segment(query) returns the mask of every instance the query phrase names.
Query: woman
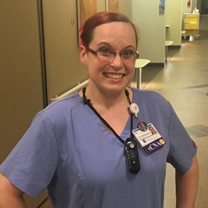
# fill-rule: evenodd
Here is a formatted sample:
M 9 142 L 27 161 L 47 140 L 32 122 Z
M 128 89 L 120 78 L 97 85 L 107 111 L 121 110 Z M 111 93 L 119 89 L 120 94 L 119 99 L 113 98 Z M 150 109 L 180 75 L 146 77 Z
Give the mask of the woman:
M 196 156 L 196 148 L 169 103 L 158 94 L 150 91 L 141 91 L 127 87 L 134 74 L 134 67 L 135 61 L 138 57 L 137 49 L 137 35 L 135 27 L 127 17 L 118 13 L 102 12 L 96 14 L 87 20 L 83 28 L 83 32 L 81 36 L 82 42 L 80 49 L 80 61 L 87 66 L 89 73 L 89 83 L 87 88 L 49 106 L 38 114 L 33 121 L 31 126 L 16 147 L 0 167 L 0 207 L 26 207 L 22 198 L 23 192 L 38 198 L 44 189 L 48 188 L 53 207 L 86 208 L 118 208 L 159 208 L 163 207 L 165 173 L 166 169 L 166 162 L 170 162 L 176 169 L 177 201 L 177 208 L 189 208 L 194 207 L 198 181 L 198 166 Z M 152 137 L 147 129 L 152 126 L 157 130 L 156 136 Z

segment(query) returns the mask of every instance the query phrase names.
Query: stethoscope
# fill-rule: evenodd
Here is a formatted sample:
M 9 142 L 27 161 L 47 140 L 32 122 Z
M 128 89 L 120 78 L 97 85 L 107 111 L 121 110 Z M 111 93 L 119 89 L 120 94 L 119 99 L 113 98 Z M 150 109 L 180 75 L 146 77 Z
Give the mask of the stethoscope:
M 130 105 L 128 108 L 131 114 L 131 130 L 130 137 L 126 139 L 126 141 L 121 138 L 115 131 L 107 122 L 96 110 L 92 105 L 90 99 L 87 99 L 86 94 L 86 88 L 83 88 L 82 93 L 83 91 L 83 101 L 84 105 L 88 105 L 92 110 L 100 119 L 106 126 L 106 127 L 110 129 L 111 131 L 124 146 L 124 153 L 126 160 L 127 168 L 131 174 L 132 173 L 135 174 L 139 172 L 140 170 L 140 164 L 138 151 L 137 142 L 134 138 L 134 136 L 132 132 L 133 128 L 133 116 L 135 116 L 135 117 L 138 122 L 138 123 L 137 127 L 142 130 L 146 128 L 146 123 L 139 121 L 138 115 L 139 111 L 139 108 L 137 104 L 135 103 L 131 103 L 131 101 L 129 97 L 129 93 L 125 88 L 125 94 L 127 97 L 128 101 Z

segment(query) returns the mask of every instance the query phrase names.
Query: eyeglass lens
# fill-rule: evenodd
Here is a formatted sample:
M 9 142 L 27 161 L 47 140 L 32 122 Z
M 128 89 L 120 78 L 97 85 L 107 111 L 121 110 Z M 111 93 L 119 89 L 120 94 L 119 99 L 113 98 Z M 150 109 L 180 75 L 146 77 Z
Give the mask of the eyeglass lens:
M 106 60 L 111 61 L 116 57 L 117 53 L 112 50 L 109 50 L 111 49 L 104 47 L 102 47 L 97 50 L 97 56 L 102 60 Z M 135 61 L 136 58 L 137 60 L 139 55 L 138 52 L 136 52 L 130 49 L 127 49 L 123 51 L 118 54 L 119 56 L 120 54 L 121 59 L 124 61 Z

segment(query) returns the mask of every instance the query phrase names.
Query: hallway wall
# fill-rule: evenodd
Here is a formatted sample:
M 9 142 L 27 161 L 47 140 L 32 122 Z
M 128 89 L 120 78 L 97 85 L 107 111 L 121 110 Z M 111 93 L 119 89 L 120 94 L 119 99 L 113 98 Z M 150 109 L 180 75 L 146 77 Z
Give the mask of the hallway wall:
M 133 21 L 138 28 L 139 33 L 140 35 L 140 39 L 138 47 L 138 49 L 141 58 L 149 59 L 152 63 L 164 63 L 165 51 L 165 14 L 160 16 L 159 11 L 159 1 L 154 1 L 148 0 L 144 1 L 140 0 L 133 0 Z
M 170 40 L 174 42 L 173 43 L 172 45 L 176 46 L 180 46 L 181 44 L 181 40 L 182 20 L 182 1 L 180 0 L 173 0 L 175 1 L 170 0 L 166 0 L 166 8 L 165 6 L 166 12 L 166 25 L 168 25 L 171 27 L 167 28 L 166 29 L 166 40 Z
M 208 15 L 200 15 L 200 24 L 199 29 L 202 30 L 208 31 Z

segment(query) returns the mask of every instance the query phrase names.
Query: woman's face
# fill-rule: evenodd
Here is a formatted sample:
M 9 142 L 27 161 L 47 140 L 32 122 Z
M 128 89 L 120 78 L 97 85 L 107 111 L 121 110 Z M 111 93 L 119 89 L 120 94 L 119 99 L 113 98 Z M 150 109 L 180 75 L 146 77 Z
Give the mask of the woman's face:
M 125 59 L 125 55 L 126 56 L 131 53 L 136 51 L 136 39 L 134 30 L 130 24 L 121 22 L 110 22 L 96 27 L 93 34 L 93 38 L 89 46 L 90 49 L 88 49 L 83 46 L 81 46 L 80 58 L 82 63 L 86 65 L 88 68 L 90 82 L 88 87 L 92 87 L 91 90 L 95 87 L 100 91 L 109 91 L 114 92 L 121 91 L 132 80 L 134 73 L 135 63 L 135 59 Z M 102 52 L 96 55 L 89 51 L 91 49 L 97 52 L 98 50 Z M 106 54 L 108 56 L 109 52 L 111 54 L 111 58 L 106 58 L 103 54 Z M 117 52 L 116 56 L 112 56 L 113 52 Z M 120 57 L 119 53 L 125 54 Z

